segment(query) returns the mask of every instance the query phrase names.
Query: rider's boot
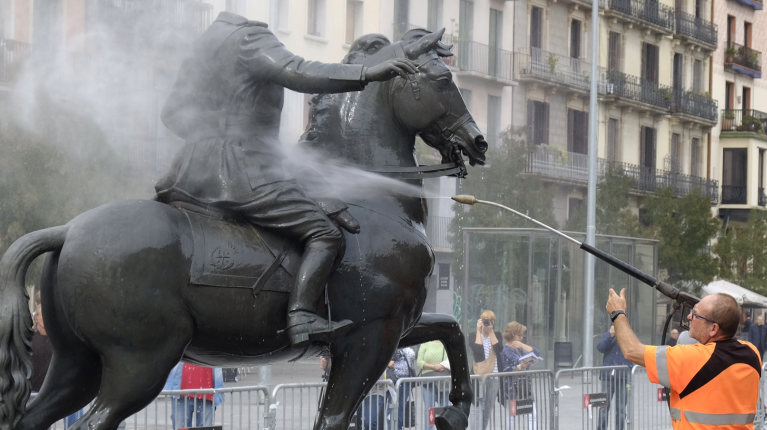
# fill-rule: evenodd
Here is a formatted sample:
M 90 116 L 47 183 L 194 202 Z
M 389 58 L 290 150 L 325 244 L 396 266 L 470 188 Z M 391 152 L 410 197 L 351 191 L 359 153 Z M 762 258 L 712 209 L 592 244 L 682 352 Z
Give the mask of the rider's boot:
M 308 248 L 305 252 L 299 269 L 296 276 L 288 308 L 288 325 L 287 329 L 290 342 L 293 347 L 307 347 L 311 342 L 331 343 L 335 336 L 343 334 L 352 328 L 353 323 L 349 320 L 334 322 L 322 318 L 316 314 L 316 305 L 322 294 L 333 267 L 335 255 L 323 249 Z

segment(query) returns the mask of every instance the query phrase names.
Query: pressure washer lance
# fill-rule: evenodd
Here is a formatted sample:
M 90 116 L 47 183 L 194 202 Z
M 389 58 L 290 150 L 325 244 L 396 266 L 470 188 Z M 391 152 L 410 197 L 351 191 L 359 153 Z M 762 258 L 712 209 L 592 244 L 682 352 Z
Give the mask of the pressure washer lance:
M 606 262 L 627 274 L 658 290 L 659 292 L 684 306 L 691 308 L 695 306 L 700 300 L 698 297 L 691 295 L 655 278 L 616 258 L 590 245 L 581 242 L 557 230 L 515 210 L 497 203 L 489 201 L 480 200 L 470 195 L 457 195 L 452 197 L 453 200 L 462 204 L 473 205 L 478 203 L 497 207 L 513 213 L 550 231 L 565 239 L 570 241 L 577 245 L 583 250 Z

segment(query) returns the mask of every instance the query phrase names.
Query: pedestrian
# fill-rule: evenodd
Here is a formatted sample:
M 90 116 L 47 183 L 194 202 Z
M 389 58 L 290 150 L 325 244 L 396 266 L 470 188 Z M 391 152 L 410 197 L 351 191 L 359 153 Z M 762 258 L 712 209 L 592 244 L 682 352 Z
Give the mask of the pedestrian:
M 444 376 L 450 376 L 450 371 L 445 365 L 447 362 L 447 355 L 443 344 L 439 340 L 436 340 L 422 344 L 419 348 L 417 358 L 417 365 L 421 370 L 421 377 Z M 431 430 L 435 427 L 429 424 L 429 414 L 431 408 L 445 406 L 448 401 L 449 387 L 449 381 L 429 381 L 422 383 L 422 393 L 425 417 L 423 428 Z
M 626 409 L 628 398 L 628 387 L 630 372 L 632 363 L 625 358 L 619 346 L 615 333 L 615 327 L 611 325 L 608 332 L 604 333 L 597 346 L 597 350 L 604 354 L 602 366 L 625 366 L 625 368 L 605 370 L 600 371 L 601 391 L 608 394 L 608 405 L 600 408 L 597 430 L 607 430 L 608 426 L 610 408 L 613 403 L 613 398 L 615 398 L 615 430 L 624 430 L 626 419 Z
M 209 427 L 213 425 L 215 409 L 225 401 L 222 393 L 213 394 L 194 394 L 172 395 L 171 417 L 173 429 L 205 426 Z M 213 368 L 180 362 L 172 370 L 165 385 L 164 390 L 184 390 L 217 389 L 224 388 L 222 368 Z
M 535 360 L 526 360 L 522 358 L 532 353 L 539 360 L 541 356 L 539 350 L 523 342 L 527 328 L 514 320 L 506 326 L 503 337 L 506 342 L 499 357 L 499 361 L 502 372 L 526 371 Z M 532 386 L 532 378 L 528 376 L 513 376 L 503 378 L 502 404 L 506 405 L 511 401 L 515 401 L 533 399 Z M 533 404 L 532 409 L 527 419 L 528 423 L 528 430 L 536 430 L 537 414 L 535 404 Z M 506 430 L 514 430 L 515 424 L 513 415 L 506 414 Z
M 415 367 L 416 355 L 412 348 L 407 347 L 396 350 L 390 362 L 386 371 L 386 375 L 396 386 L 397 382 L 400 378 L 411 377 L 415 376 Z M 406 410 L 406 405 L 408 404 L 411 392 L 411 383 L 401 383 L 397 394 L 398 408 L 397 429 L 402 430 L 406 422 L 411 426 L 415 424 L 410 422 L 410 417 L 405 415 L 411 413 L 409 409 Z M 387 392 L 387 398 L 392 402 L 392 394 Z M 390 420 L 389 429 L 393 428 Z
M 764 356 L 764 353 L 767 346 L 767 326 L 764 325 L 764 317 L 765 316 L 761 315 L 756 318 L 756 323 L 751 325 L 748 332 L 748 341 L 752 343 L 756 347 L 760 354 L 760 358 Z
M 672 329 L 670 333 L 670 337 L 666 344 L 669 346 L 676 346 L 678 342 L 679 336 L 679 332 L 676 328 Z
M 690 322 L 690 337 L 700 342 L 694 345 L 660 346 L 646 346 L 641 343 L 632 330 L 625 312 L 627 308 L 624 288 L 619 295 L 611 288 L 606 307 L 615 325 L 616 336 L 622 352 L 629 361 L 646 367 L 649 380 L 670 388 L 669 407 L 674 430 L 712 430 L 717 429 L 740 430 L 753 430 L 758 401 L 761 371 L 761 361 L 758 350 L 750 343 L 734 339 L 741 317 L 740 307 L 733 297 L 720 293 L 705 297 L 695 306 L 687 317 Z
M 501 336 L 500 332 L 494 330 L 496 319 L 494 312 L 490 310 L 486 310 L 481 313 L 476 326 L 476 331 L 469 334 L 468 339 L 473 342 L 470 345 L 475 363 L 487 360 L 490 356 L 491 349 L 495 352 L 492 358 L 495 362 L 493 366 L 492 373 L 498 373 L 498 359 L 503 349 L 503 345 L 500 341 Z M 486 429 L 491 419 L 495 403 L 499 392 L 500 382 L 498 378 L 487 378 L 485 381 L 484 404 L 480 405 L 482 421 L 481 426 L 482 430 Z

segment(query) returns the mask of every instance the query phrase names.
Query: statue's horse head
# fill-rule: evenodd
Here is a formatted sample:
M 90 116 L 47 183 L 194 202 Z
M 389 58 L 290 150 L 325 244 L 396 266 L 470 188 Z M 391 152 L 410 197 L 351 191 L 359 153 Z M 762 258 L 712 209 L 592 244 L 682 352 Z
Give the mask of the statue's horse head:
M 462 155 L 467 156 L 471 165 L 484 164 L 487 145 L 485 139 L 471 115 L 453 79 L 449 68 L 441 59 L 451 55 L 450 47 L 439 42 L 445 29 L 435 33 L 424 29 L 414 29 L 407 32 L 399 42 L 391 43 L 384 35 L 374 34 L 362 36 L 353 43 L 345 59 L 344 63 L 361 64 L 370 67 L 392 58 L 408 58 L 417 64 L 419 71 L 404 78 L 398 77 L 386 82 L 369 84 L 367 89 L 358 93 L 328 94 L 315 97 L 311 103 L 310 121 L 302 140 L 310 147 L 328 150 L 328 154 L 339 155 L 359 165 L 413 163 L 412 151 L 415 135 L 419 136 L 430 146 L 440 151 L 444 163 L 462 161 Z M 348 146 L 340 142 L 354 142 Z M 401 138 L 408 144 L 402 146 Z

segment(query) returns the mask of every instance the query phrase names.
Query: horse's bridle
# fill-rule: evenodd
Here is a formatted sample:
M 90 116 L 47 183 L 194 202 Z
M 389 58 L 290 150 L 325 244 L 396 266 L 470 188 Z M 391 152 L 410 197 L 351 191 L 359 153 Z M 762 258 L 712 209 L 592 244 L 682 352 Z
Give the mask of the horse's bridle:
M 454 145 L 451 149 L 453 159 L 460 160 L 449 163 L 438 164 L 440 165 L 407 167 L 383 167 L 367 168 L 368 171 L 399 179 L 417 179 L 444 176 L 455 176 L 461 178 L 466 177 L 467 171 L 459 150 Z M 432 145 L 438 147 L 453 139 L 457 131 L 467 123 L 473 120 L 470 113 L 466 113 L 454 121 L 447 128 L 443 123 L 443 119 L 452 116 L 450 106 L 447 111 L 434 122 L 434 126 L 439 128 L 439 134 L 440 140 Z M 407 76 L 414 99 L 425 108 L 421 99 L 421 90 L 414 73 Z M 408 58 L 400 42 L 392 45 L 397 58 Z M 418 68 L 439 58 L 428 58 L 427 60 L 417 65 Z

